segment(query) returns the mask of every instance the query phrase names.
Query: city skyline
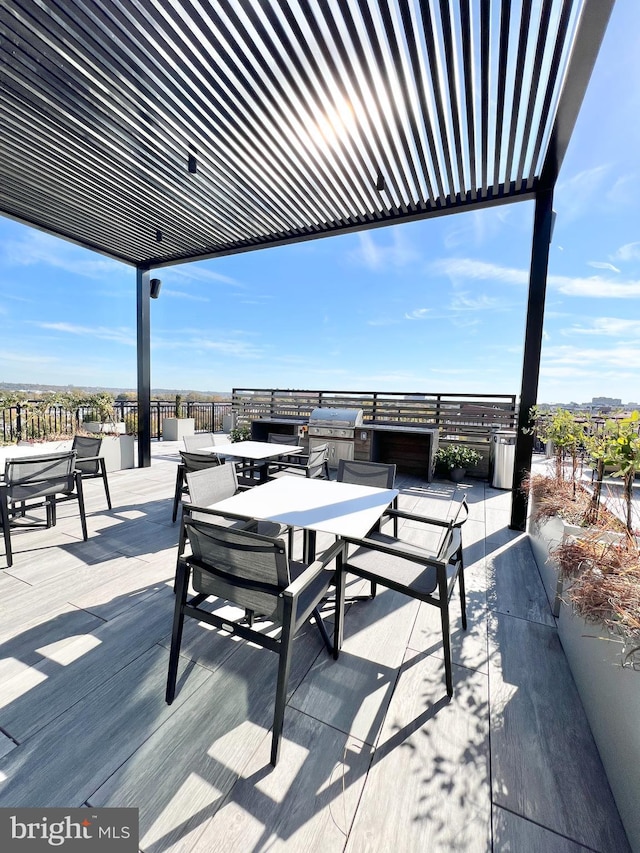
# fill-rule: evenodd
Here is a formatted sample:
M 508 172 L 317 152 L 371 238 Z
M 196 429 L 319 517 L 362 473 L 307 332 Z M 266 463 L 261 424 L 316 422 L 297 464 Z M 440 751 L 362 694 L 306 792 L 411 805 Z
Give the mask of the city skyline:
M 152 387 L 221 391 L 236 387 L 321 388 L 337 390 L 519 394 L 534 203 L 526 202 L 162 269 L 152 273 L 163 281 L 160 297 L 151 304 Z M 588 401 L 595 396 L 638 399 L 640 356 L 640 203 L 637 198 L 640 97 L 640 58 L 627 34 L 640 31 L 640 4 L 625 0 L 616 4 L 556 188 L 554 205 L 557 215 L 550 255 L 539 395 L 540 402 Z M 0 382 L 136 388 L 135 269 L 14 222 L 0 218 Z

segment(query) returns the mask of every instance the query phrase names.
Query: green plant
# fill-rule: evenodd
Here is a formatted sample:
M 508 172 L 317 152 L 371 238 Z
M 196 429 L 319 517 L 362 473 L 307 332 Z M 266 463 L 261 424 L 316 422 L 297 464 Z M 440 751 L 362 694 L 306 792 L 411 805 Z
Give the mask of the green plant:
M 539 412 L 536 407 L 532 407 L 531 413 L 532 431 L 536 432 L 542 442 L 552 442 L 555 462 L 555 474 L 557 479 L 564 479 L 564 461 L 569 455 L 572 465 L 572 480 L 575 484 L 578 455 L 580 450 L 584 443 L 585 432 L 583 426 L 577 422 L 576 418 L 570 411 L 560 408 L 551 412 Z
M 114 395 L 108 392 L 99 392 L 86 398 L 85 404 L 91 411 L 89 416 L 84 418 L 84 420 L 93 420 L 96 414 L 98 419 L 102 424 L 109 423 L 113 423 L 115 419 L 114 406 L 115 400 Z
M 233 428 L 229 433 L 230 439 L 232 443 L 243 441 L 250 439 L 251 431 L 250 424 L 244 423 Z
M 606 462 L 610 462 L 616 469 L 612 475 L 623 479 L 623 493 L 626 509 L 626 522 L 627 530 L 632 534 L 632 491 L 636 471 L 640 470 L 640 414 L 637 410 L 628 417 L 623 419 L 619 422 L 616 435 L 611 437 L 606 449 Z
M 435 458 L 437 464 L 440 464 L 448 470 L 457 469 L 467 469 L 476 466 L 481 458 L 480 454 L 472 448 L 462 443 L 457 443 L 442 446 L 438 448 Z
M 182 402 L 182 396 L 178 393 L 175 397 L 175 418 L 178 419 L 182 418 L 182 408 L 181 410 Z

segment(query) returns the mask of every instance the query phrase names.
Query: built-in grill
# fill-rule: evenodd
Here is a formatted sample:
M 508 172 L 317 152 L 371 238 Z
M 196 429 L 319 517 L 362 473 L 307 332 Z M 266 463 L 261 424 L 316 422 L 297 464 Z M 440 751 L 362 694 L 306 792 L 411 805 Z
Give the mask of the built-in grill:
M 317 446 L 325 443 L 329 445 L 329 466 L 336 468 L 340 459 L 354 459 L 355 430 L 363 425 L 363 409 L 328 408 L 322 407 L 312 410 L 309 420 L 308 429 L 310 450 Z

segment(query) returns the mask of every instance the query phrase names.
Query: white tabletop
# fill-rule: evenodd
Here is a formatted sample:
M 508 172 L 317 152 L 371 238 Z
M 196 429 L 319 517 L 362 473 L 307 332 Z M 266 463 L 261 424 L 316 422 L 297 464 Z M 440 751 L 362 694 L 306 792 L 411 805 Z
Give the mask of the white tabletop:
M 397 489 L 383 489 L 292 475 L 281 477 L 216 503 L 215 506 L 221 513 L 262 520 L 276 521 L 293 527 L 326 532 L 338 536 L 363 537 L 369 532 L 398 493 Z
M 215 454 L 221 456 L 255 460 L 274 458 L 283 455 L 292 455 L 302 453 L 304 449 L 302 446 L 284 445 L 276 443 L 249 441 L 240 442 L 217 445 L 207 448 L 198 448 L 197 453 Z

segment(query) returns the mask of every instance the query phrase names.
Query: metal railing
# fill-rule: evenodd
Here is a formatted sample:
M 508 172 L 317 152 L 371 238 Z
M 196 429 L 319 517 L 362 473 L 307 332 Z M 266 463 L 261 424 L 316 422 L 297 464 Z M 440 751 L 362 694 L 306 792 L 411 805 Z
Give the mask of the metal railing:
M 56 435 L 72 435 L 81 428 L 83 421 L 90 419 L 100 420 L 90 408 L 82 407 L 73 413 L 60 405 L 44 406 L 38 401 L 27 401 L 20 404 L 0 409 L 0 443 L 8 443 L 23 439 L 41 439 Z M 209 402 L 190 401 L 180 404 L 180 416 L 194 418 L 196 431 L 217 432 L 223 430 L 223 416 L 231 414 L 232 402 Z M 159 440 L 162 434 L 162 422 L 164 418 L 175 417 L 176 408 L 174 401 L 151 401 L 151 435 Z M 138 427 L 138 406 L 136 401 L 125 401 L 117 400 L 114 404 L 115 421 L 124 422 L 126 432 L 136 434 Z

